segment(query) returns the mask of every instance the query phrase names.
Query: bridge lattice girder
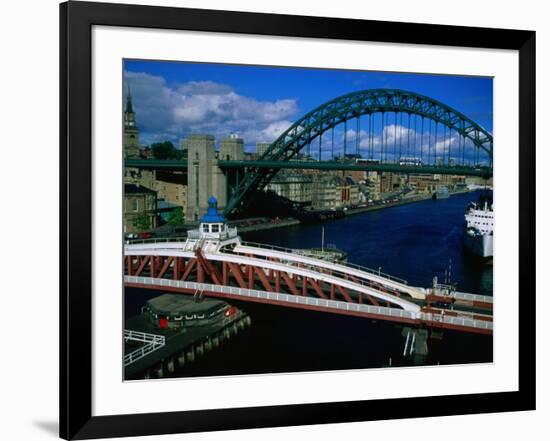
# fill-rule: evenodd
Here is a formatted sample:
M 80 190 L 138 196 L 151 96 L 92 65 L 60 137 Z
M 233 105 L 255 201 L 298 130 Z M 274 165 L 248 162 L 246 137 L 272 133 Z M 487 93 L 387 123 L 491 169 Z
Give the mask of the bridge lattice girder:
M 471 314 L 463 318 L 464 313 L 428 307 L 423 308 L 419 311 L 400 309 L 408 302 L 400 298 L 395 298 L 401 305 L 385 301 L 379 297 L 355 291 L 340 284 L 322 282 L 322 277 L 301 277 L 296 274 L 266 268 L 260 265 L 246 264 L 230 261 L 214 261 L 201 253 L 180 256 L 170 251 L 171 255 L 153 254 L 137 254 L 125 256 L 125 286 L 187 293 L 202 296 L 202 295 L 272 304 L 294 308 L 314 310 L 418 325 L 441 329 L 451 329 L 459 331 L 486 334 L 492 334 L 492 320 L 490 316 Z M 345 282 L 362 283 L 351 275 Z M 248 290 L 249 294 L 241 293 Z M 377 288 L 383 290 L 383 285 Z
M 369 89 L 348 94 L 334 99 L 321 105 L 305 115 L 293 124 L 274 141 L 259 159 L 269 161 L 287 161 L 295 157 L 303 147 L 307 145 L 327 131 L 344 122 L 364 115 L 385 112 L 400 112 L 418 115 L 430 119 L 455 131 L 470 141 L 474 147 L 485 151 L 488 155 L 492 168 L 493 146 L 493 138 L 491 134 L 465 115 L 443 103 L 432 98 L 408 91 L 393 89 Z M 241 181 L 225 207 L 225 212 L 229 213 L 243 201 L 245 195 L 253 190 L 261 190 L 268 184 L 278 171 L 278 169 L 259 168 L 250 170 Z
M 334 299 L 352 303 L 361 303 L 366 302 L 377 306 L 382 303 L 400 309 L 406 307 L 418 308 L 408 301 L 395 296 L 375 283 L 369 289 L 370 293 L 360 292 L 364 284 L 352 275 L 339 282 L 335 277 L 335 283 L 328 283 L 322 280 L 331 275 L 329 270 L 322 269 L 317 276 L 302 264 L 285 271 L 272 268 L 278 259 L 263 260 L 242 256 L 229 256 L 229 259 L 219 260 L 208 258 L 199 250 L 194 256 L 180 256 L 173 252 L 167 255 L 153 253 L 147 254 L 125 255 L 124 267 L 126 275 L 161 279 L 184 280 L 194 280 L 200 283 L 208 282 L 217 285 L 228 285 L 233 284 L 242 288 L 252 289 L 256 286 L 270 292 L 279 292 L 295 295 Z M 358 284 L 359 291 L 353 291 L 353 284 Z M 239 261 L 243 258 L 249 261 L 246 265 Z M 220 259 L 225 255 L 219 255 Z

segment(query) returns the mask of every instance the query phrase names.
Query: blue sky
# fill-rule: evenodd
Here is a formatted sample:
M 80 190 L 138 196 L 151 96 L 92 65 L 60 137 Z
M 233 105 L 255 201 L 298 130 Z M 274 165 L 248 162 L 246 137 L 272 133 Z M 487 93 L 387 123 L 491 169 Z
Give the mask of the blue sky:
M 293 122 L 317 106 L 338 96 L 363 89 L 378 88 L 398 88 L 426 95 L 443 102 L 468 116 L 492 133 L 493 101 L 492 78 L 336 70 L 192 63 L 124 60 L 125 83 L 130 85 L 142 144 L 147 145 L 155 141 L 170 140 L 177 144 L 181 138 L 191 133 L 210 133 L 216 136 L 217 141 L 232 132 L 241 135 L 250 151 L 256 142 L 264 141 L 271 142 Z

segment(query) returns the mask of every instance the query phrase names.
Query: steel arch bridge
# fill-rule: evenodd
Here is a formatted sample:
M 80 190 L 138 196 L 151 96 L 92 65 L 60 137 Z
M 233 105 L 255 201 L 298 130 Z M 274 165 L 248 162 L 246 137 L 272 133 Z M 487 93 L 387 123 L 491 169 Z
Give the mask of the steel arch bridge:
M 233 188 L 224 212 L 229 213 L 242 205 L 247 194 L 255 190 L 262 190 L 282 167 L 258 166 L 261 161 L 270 164 L 296 160 L 300 157 L 324 162 L 327 156 L 334 161 L 335 141 L 335 128 L 343 126 L 343 154 L 338 160 L 342 162 L 359 159 L 379 164 L 381 170 L 393 163 L 393 171 L 422 172 L 423 168 L 434 170 L 440 169 L 449 174 L 449 168 L 461 169 L 455 174 L 467 174 L 470 169 L 474 175 L 492 176 L 493 154 L 493 135 L 464 114 L 435 99 L 409 91 L 394 89 L 368 89 L 340 96 L 319 106 L 295 122 L 273 142 L 254 165 L 249 167 Z M 355 130 L 351 125 L 355 142 L 350 145 L 348 123 L 355 120 Z M 415 162 L 420 167 L 412 167 L 403 161 L 404 156 Z M 368 129 L 362 131 L 361 120 L 366 115 Z M 328 131 L 330 135 L 328 150 L 325 137 Z

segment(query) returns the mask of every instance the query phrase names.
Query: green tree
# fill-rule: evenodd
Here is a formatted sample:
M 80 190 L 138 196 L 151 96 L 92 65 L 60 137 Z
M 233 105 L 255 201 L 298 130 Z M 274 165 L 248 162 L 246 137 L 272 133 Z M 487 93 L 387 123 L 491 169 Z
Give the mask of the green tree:
M 180 207 L 173 209 L 170 213 L 168 219 L 168 224 L 176 226 L 176 225 L 180 225 L 184 223 L 184 217 L 182 209 Z
M 141 213 L 139 214 L 133 218 L 132 223 L 135 229 L 139 232 L 147 230 L 151 227 L 150 222 L 149 216 L 145 213 Z
M 177 150 L 174 146 L 172 142 L 168 141 L 163 142 L 150 144 L 152 149 L 154 158 L 163 160 L 170 159 L 177 159 L 180 155 Z

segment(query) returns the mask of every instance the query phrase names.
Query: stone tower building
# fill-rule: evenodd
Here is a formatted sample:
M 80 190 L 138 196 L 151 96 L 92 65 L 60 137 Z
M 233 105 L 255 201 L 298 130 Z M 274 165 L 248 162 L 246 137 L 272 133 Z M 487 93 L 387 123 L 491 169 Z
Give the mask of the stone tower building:
M 188 179 L 186 219 L 190 221 L 198 221 L 201 215 L 207 211 L 208 207 L 208 198 L 212 196 L 216 197 L 220 209 L 224 208 L 227 200 L 226 193 L 225 176 L 221 170 L 217 165 L 214 136 L 210 135 L 195 134 L 189 136 L 185 141 L 188 152 Z
M 219 160 L 244 160 L 244 141 L 235 134 L 231 134 L 229 137 L 225 138 L 220 141 L 220 147 Z
M 126 106 L 124 114 L 124 152 L 125 158 L 138 158 L 140 155 L 139 131 L 136 122 L 135 113 L 133 110 L 130 88 L 128 87 Z

